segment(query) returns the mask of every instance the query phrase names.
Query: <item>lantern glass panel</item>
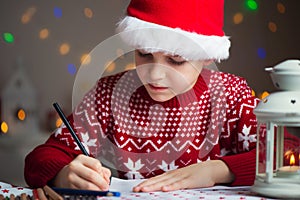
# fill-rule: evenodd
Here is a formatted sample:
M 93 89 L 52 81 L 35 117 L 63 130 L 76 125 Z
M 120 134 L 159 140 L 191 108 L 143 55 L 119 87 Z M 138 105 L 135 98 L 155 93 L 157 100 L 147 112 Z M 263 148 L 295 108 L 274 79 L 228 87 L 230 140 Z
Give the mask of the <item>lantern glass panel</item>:
M 265 177 L 266 169 L 266 143 L 267 145 L 266 138 L 266 128 L 265 130 L 266 125 L 265 123 L 262 123 L 258 124 L 258 130 L 259 134 L 257 134 L 258 148 L 257 147 L 258 153 L 257 151 L 258 155 L 257 159 L 258 159 L 256 163 L 257 165 L 256 170 L 257 168 L 257 176 L 262 178 Z
M 256 178 L 263 179 L 269 182 L 274 178 L 278 178 L 283 179 L 291 177 L 297 177 L 300 183 L 300 127 L 293 127 L 283 126 L 279 124 L 271 123 L 258 123 L 258 129 L 257 140 L 258 142 L 257 155 L 258 153 L 256 165 L 257 164 Z

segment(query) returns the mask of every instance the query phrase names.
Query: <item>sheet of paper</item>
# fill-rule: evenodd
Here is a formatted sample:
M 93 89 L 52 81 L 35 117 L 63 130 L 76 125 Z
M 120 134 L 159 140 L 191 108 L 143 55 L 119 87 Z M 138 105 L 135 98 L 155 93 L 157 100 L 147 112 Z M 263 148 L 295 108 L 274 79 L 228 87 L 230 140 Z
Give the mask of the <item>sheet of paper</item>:
M 142 182 L 146 180 L 147 179 L 140 179 L 126 180 L 113 177 L 112 177 L 111 181 L 110 190 L 113 191 L 128 192 L 132 192 L 132 188 Z M 249 188 L 248 186 L 236 187 L 220 186 L 213 186 L 215 187 L 204 188 L 198 189 L 201 190 L 233 190 L 233 189 L 237 190 L 242 189 Z
M 138 179 L 126 180 L 113 177 L 112 176 L 110 188 L 109 190 L 111 191 L 128 192 L 132 192 L 132 188 L 140 183 L 147 179 Z
M 242 200 L 240 199 L 247 200 L 269 200 L 268 198 L 260 197 L 255 194 L 251 191 L 249 186 L 243 187 L 214 186 L 214 187 L 194 189 L 184 190 L 179 190 L 167 192 L 148 192 L 150 193 L 138 192 L 139 193 L 132 192 L 132 188 L 147 179 L 141 180 L 125 180 L 112 177 L 110 189 L 112 191 L 117 191 L 121 192 L 121 197 L 98 197 L 97 200 L 138 200 L 142 199 L 153 200 L 190 200 L 199 199 L 212 200 L 219 199 Z

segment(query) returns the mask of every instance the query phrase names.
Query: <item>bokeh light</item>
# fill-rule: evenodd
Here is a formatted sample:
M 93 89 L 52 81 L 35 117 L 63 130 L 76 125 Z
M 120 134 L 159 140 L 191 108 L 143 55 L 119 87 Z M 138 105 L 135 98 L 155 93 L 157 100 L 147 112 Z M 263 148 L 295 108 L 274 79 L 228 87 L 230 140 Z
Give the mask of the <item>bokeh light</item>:
M 20 121 L 24 121 L 26 117 L 26 114 L 24 110 L 23 109 L 19 109 L 17 112 L 17 116 Z
M 55 124 L 56 128 L 58 128 L 62 125 L 62 121 L 61 118 L 57 118 Z
M 61 55 L 65 55 L 69 53 L 70 49 L 70 45 L 67 43 L 62 43 L 59 48 L 59 51 Z
M 252 89 L 251 93 L 253 97 L 254 96 L 256 95 L 256 94 L 254 90 Z
M 126 70 L 130 70 L 135 69 L 135 64 L 134 63 L 130 63 L 126 65 L 124 69 Z
M 258 9 L 258 5 L 256 1 L 254 0 L 246 0 L 246 6 L 249 10 L 253 10 L 253 11 Z
M 21 21 L 24 25 L 25 24 L 29 23 L 34 15 L 36 11 L 36 8 L 34 7 L 30 7 L 30 9 L 29 7 L 23 15 L 22 14 Z
M 105 65 L 105 71 L 109 73 L 114 71 L 116 69 L 116 65 L 115 62 L 111 61 L 108 61 Z
M 257 53 L 259 57 L 259 58 L 264 59 L 266 58 L 266 50 L 263 48 L 258 48 Z
M 93 11 L 89 8 L 84 8 L 84 15 L 88 18 L 92 18 L 93 16 Z
M 41 29 L 39 33 L 39 38 L 42 39 L 47 39 L 49 36 L 49 30 L 46 28 L 42 29 Z
M 283 4 L 279 2 L 278 4 L 277 2 L 277 9 L 279 13 L 284 14 L 286 9 L 284 5 Z
M 61 18 L 62 16 L 62 9 L 59 7 L 55 7 L 54 10 L 54 16 L 57 18 Z
M 269 92 L 265 91 L 258 96 L 260 97 L 258 98 L 263 99 L 269 95 Z
M 1 125 L 1 132 L 3 133 L 7 133 L 8 131 L 8 124 L 6 122 L 2 122 Z
M 269 30 L 272 32 L 276 32 L 277 30 L 277 25 L 273 22 L 269 22 L 268 25 Z
M 240 24 L 243 20 L 243 14 L 239 12 L 237 13 L 233 16 L 233 20 L 234 24 Z
M 67 69 L 68 67 L 68 72 L 72 75 L 76 74 L 76 66 L 73 64 L 68 64 Z
M 21 17 L 21 22 L 24 24 L 30 23 L 28 22 L 32 19 L 31 18 L 29 15 L 25 14 Z
M 84 65 L 88 65 L 91 61 L 91 56 L 88 54 L 84 54 L 82 55 L 80 61 L 81 59 L 81 64 Z
M 14 43 L 14 39 L 15 41 L 14 36 L 12 33 L 6 32 L 2 34 L 3 40 L 7 43 Z

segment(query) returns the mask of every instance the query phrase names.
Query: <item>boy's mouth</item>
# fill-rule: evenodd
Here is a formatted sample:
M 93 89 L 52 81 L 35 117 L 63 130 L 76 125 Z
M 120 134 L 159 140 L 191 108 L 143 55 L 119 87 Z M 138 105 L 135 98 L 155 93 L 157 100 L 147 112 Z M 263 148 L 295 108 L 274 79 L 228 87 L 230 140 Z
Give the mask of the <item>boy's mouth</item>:
M 151 89 L 156 90 L 164 90 L 169 88 L 164 86 L 152 84 L 148 83 L 148 85 Z

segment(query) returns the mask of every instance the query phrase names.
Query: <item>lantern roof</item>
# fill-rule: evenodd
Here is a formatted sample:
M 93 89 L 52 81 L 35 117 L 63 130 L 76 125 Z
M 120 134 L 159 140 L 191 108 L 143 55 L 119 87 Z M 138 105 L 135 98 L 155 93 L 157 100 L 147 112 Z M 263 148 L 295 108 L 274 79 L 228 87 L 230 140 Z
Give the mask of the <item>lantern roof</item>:
M 254 114 L 256 115 L 258 120 L 264 122 L 268 121 L 272 121 L 278 123 L 295 123 L 300 125 L 300 91 L 285 91 L 283 92 L 278 92 L 272 93 L 261 101 L 254 110 Z
M 282 90 L 295 90 L 300 91 L 300 60 L 292 59 L 279 63 L 277 66 L 265 68 L 265 70 L 269 72 L 274 85 L 277 89 Z
M 265 70 L 269 72 L 272 79 L 273 83 L 280 91 L 272 93 L 263 99 L 257 106 L 254 110 L 254 114 L 256 115 L 258 120 L 262 122 L 270 122 L 281 123 L 285 124 L 290 123 L 297 126 L 300 126 L 300 60 L 291 59 L 280 63 L 273 67 L 266 68 Z
M 270 67 L 265 69 L 266 71 L 277 72 L 283 72 L 287 73 L 292 72 L 300 73 L 300 60 L 292 59 L 284 61 L 273 67 Z

